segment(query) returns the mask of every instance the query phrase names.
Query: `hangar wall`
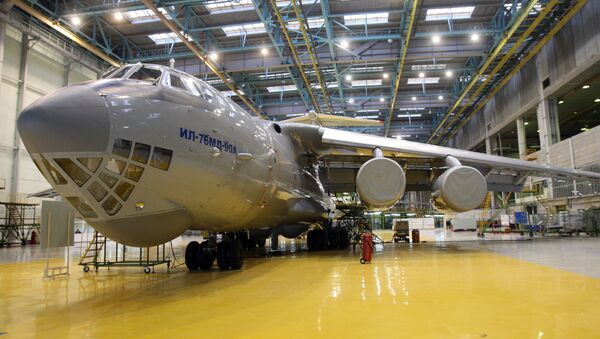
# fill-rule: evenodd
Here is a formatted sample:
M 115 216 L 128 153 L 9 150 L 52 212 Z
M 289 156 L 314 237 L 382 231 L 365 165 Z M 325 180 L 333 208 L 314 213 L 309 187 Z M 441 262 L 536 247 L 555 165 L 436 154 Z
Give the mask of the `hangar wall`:
M 67 84 L 71 84 L 98 78 L 96 73 L 78 63 L 73 63 L 55 49 L 38 40 L 30 40 L 24 78 L 22 72 L 23 50 L 22 45 L 24 34 L 10 25 L 0 25 L 5 27 L 4 36 L 4 45 L 3 64 L 0 68 L 1 73 L 0 94 L 0 182 L 5 181 L 5 189 L 0 191 L 0 201 L 23 201 L 28 194 L 51 188 L 35 166 L 20 140 L 16 135 L 16 120 L 18 116 L 21 84 L 25 83 L 22 100 L 24 108 L 44 95 Z
M 482 111 L 475 114 L 472 118 L 450 141 L 449 145 L 463 149 L 470 149 L 485 140 L 488 135 L 493 135 L 526 113 L 536 109 L 542 98 L 550 96 L 560 87 L 582 73 L 595 63 L 600 62 L 600 1 L 588 1 L 586 5 L 548 42 L 535 57 L 518 72 L 512 78 L 494 97 L 490 99 Z M 542 91 L 541 83 L 546 78 L 550 78 L 550 85 Z

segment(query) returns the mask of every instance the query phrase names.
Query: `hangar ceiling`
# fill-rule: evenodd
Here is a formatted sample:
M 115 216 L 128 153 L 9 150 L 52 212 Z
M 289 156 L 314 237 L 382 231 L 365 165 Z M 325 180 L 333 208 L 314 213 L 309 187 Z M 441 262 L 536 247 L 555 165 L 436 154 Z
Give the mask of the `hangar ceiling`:
M 78 38 L 120 63 L 148 62 L 166 64 L 174 57 L 176 67 L 197 76 L 232 96 L 239 104 L 269 119 L 282 120 L 312 111 L 384 121 L 383 127 L 353 128 L 363 132 L 441 144 L 486 101 L 487 97 L 544 38 L 547 32 L 571 11 L 577 2 L 549 0 L 478 0 L 460 1 L 438 0 L 374 0 L 370 1 L 290 0 L 164 0 L 155 2 L 131 0 L 111 1 L 83 0 L 41 1 L 19 0 L 13 11 L 28 17 L 35 11 L 75 33 Z M 198 56 L 198 52 L 222 74 L 219 78 Z M 157 16 L 148 7 L 157 9 L 162 15 Z M 236 94 L 224 81 L 235 85 Z M 245 95 L 243 102 L 237 94 Z

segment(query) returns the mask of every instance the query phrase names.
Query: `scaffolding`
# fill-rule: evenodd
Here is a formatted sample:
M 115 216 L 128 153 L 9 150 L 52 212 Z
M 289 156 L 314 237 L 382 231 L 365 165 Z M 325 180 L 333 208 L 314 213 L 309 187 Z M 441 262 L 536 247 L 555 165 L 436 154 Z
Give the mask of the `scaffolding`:
M 154 267 L 158 265 L 166 264 L 168 271 L 171 267 L 171 257 L 169 252 L 173 253 L 172 244 L 168 250 L 166 244 L 164 244 L 152 247 L 138 248 L 129 247 L 123 244 L 111 241 L 103 235 L 95 230 L 92 238 L 83 252 L 80 259 L 79 265 L 83 266 L 84 272 L 88 272 L 92 266 L 97 272 L 100 267 L 106 267 L 110 270 L 110 267 L 143 267 L 145 273 L 154 273 Z M 138 254 L 132 258 L 133 253 Z
M 4 212 L 0 218 L 0 247 L 7 245 L 16 244 L 25 245 L 33 231 L 37 231 L 38 235 L 40 231 L 40 225 L 37 220 L 36 211 L 38 204 L 26 203 L 18 203 L 0 202 L 0 206 L 3 206 Z

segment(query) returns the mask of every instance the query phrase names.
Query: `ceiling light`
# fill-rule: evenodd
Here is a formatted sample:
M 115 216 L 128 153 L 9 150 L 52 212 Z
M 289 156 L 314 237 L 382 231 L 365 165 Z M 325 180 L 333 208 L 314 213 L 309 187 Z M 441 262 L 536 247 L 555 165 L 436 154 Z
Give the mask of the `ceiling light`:
M 472 33 L 470 37 L 471 41 L 475 42 L 479 41 L 480 35 L 477 33 Z
M 420 72 L 419 75 L 420 78 L 424 78 L 425 77 L 425 73 L 424 72 Z
M 443 100 L 444 98 L 441 94 L 439 97 L 438 95 L 438 100 Z
M 432 38 L 432 42 L 435 43 L 440 43 L 441 41 L 441 37 L 438 35 L 434 35 Z
M 445 72 L 446 77 L 451 77 L 453 76 L 453 72 L 449 70 Z
M 342 40 L 340 43 L 341 47 L 346 48 L 350 47 L 349 46 L 349 42 L 346 40 Z
M 593 101 L 597 103 L 600 102 L 600 98 L 597 98 Z
M 389 74 L 387 73 L 383 73 L 383 77 L 384 79 L 388 79 L 389 78 Z
M 216 52 L 212 52 L 209 54 L 209 58 L 212 60 L 218 60 L 219 57 L 217 53 Z
M 261 54 L 264 56 L 268 55 L 268 49 L 264 47 L 262 48 L 261 49 Z
M 378 100 L 381 102 L 384 102 L 385 100 L 386 99 L 382 97 Z
M 539 129 L 535 132 L 539 133 L 541 131 Z
M 560 100 L 559 102 L 558 100 L 558 104 L 563 104 L 564 102 L 564 100 Z
M 415 101 L 417 99 L 414 95 L 411 99 L 413 101 Z
M 114 19 L 118 21 L 121 21 L 123 18 L 123 14 L 120 12 L 115 12 L 114 15 Z
M 349 74 L 348 73 L 345 77 L 346 82 L 347 81 L 351 81 L 352 80 L 352 76 Z
M 590 88 L 590 85 L 584 85 L 583 84 L 582 89 L 586 89 Z
M 353 102 L 354 104 L 354 99 L 352 98 L 351 98 L 347 101 L 352 104 Z
M 584 127 L 580 129 L 582 130 L 580 131 L 586 131 L 589 129 L 585 127 Z
M 530 122 L 524 122 L 524 124 L 526 127 L 529 123 Z
M 81 19 L 79 17 L 75 16 L 76 17 L 72 17 L 71 20 L 70 20 L 73 25 L 78 26 L 81 24 Z

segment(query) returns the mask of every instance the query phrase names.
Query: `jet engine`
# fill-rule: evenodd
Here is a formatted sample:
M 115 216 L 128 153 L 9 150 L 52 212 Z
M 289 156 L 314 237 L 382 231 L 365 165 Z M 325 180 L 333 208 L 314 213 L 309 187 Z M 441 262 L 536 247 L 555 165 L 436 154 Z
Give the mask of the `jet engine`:
M 378 208 L 388 208 L 393 206 L 404 194 L 406 183 L 406 179 L 404 171 L 398 163 L 390 159 L 383 157 L 381 150 L 375 149 L 375 158 L 369 160 L 362 165 L 359 170 L 356 179 L 356 183 L 357 191 L 362 201 L 371 206 Z
M 432 185 L 432 203 L 435 208 L 441 211 L 447 211 L 462 212 L 471 210 L 477 208 L 483 201 L 487 192 L 487 182 L 483 175 L 476 169 L 472 167 L 462 165 L 457 159 L 448 156 L 446 159 L 449 168 L 434 181 Z

